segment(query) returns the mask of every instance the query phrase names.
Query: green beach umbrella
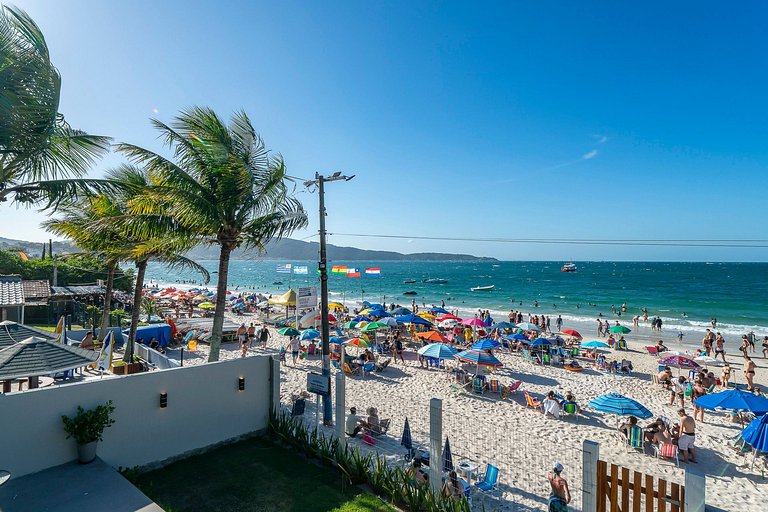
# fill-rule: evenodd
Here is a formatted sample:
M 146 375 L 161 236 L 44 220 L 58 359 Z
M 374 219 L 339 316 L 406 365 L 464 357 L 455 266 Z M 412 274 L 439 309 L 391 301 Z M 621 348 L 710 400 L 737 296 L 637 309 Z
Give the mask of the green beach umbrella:
M 347 329 L 353 329 L 356 327 L 357 323 L 358 322 L 352 321 L 348 321 L 342 325 L 342 328 Z
M 302 333 L 300 331 L 292 327 L 286 327 L 281 329 L 280 330 L 279 328 L 278 333 L 285 336 L 298 336 Z
M 371 322 L 366 325 L 360 330 L 364 332 L 369 331 L 374 331 L 378 329 L 388 329 L 388 325 L 383 323 L 377 322 Z
M 621 325 L 616 325 L 609 328 L 610 333 L 614 333 L 627 334 L 631 332 L 631 329 Z

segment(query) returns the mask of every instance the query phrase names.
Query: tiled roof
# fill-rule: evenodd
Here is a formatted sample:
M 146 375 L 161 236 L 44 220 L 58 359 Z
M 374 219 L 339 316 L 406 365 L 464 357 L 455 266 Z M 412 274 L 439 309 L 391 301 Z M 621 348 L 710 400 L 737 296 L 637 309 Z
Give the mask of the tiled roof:
M 9 321 L 0 322 L 0 349 L 2 349 L 12 345 L 32 336 L 54 340 L 55 336 L 51 333 L 48 333 L 44 331 L 35 329 Z
M 16 306 L 24 304 L 24 296 L 21 278 L 17 277 L 0 277 L 0 307 L 5 306 Z
M 28 301 L 34 299 L 47 299 L 51 293 L 50 285 L 48 280 L 24 280 L 22 283 L 24 294 L 24 298 Z
M 44 375 L 82 367 L 92 364 L 99 357 L 97 352 L 58 343 L 38 337 L 31 337 L 19 343 L 0 350 L 0 380 L 7 380 L 26 377 Z
M 103 295 L 106 290 L 104 286 L 61 286 L 51 287 L 51 296 L 61 296 L 66 297 L 88 295 Z

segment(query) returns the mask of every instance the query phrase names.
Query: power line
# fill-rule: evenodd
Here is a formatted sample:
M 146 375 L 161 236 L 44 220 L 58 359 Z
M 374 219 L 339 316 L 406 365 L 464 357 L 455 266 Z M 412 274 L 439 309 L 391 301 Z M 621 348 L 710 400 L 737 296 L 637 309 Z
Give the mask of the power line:
M 601 245 L 620 246 L 660 246 L 683 247 L 713 247 L 736 248 L 763 248 L 768 249 L 768 239 L 594 239 L 538 238 L 522 238 L 518 239 L 489 237 L 458 237 L 413 235 L 415 236 L 362 233 L 328 233 L 332 236 L 345 236 L 354 237 L 442 241 L 477 242 L 506 243 L 535 244 Z

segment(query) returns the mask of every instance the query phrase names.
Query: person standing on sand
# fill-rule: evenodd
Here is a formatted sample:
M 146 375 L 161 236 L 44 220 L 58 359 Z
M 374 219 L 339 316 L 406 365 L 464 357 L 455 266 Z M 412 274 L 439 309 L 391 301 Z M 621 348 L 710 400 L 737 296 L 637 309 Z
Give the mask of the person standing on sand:
M 561 333 L 563 321 L 561 315 L 558 315 L 556 322 L 557 331 Z M 599 327 L 599 331 L 601 329 L 600 325 Z
M 567 512 L 571 497 L 567 481 L 560 475 L 564 469 L 563 465 L 558 462 L 554 466 L 552 473 L 548 475 L 548 480 L 550 484 L 551 488 L 548 504 L 548 512 Z
M 259 337 L 262 345 L 262 349 L 266 349 L 267 345 L 267 342 L 270 336 L 271 336 L 266 324 L 263 324 L 261 329 L 259 333 Z
M 249 341 L 248 348 L 252 348 L 255 340 L 255 333 L 256 329 L 254 323 L 250 323 L 250 325 L 247 330 L 248 337 Z
M 683 461 L 687 463 L 689 460 L 689 456 L 691 462 L 696 463 L 695 450 L 695 426 L 696 426 L 694 418 L 687 415 L 684 408 L 680 408 L 678 411 L 678 415 L 680 419 L 680 433 L 678 441 L 679 454 L 683 457 Z
M 714 358 L 716 359 L 718 355 L 722 355 L 721 356 L 724 362 L 726 361 L 725 357 L 724 344 L 724 339 L 720 332 L 718 333 L 715 341 L 715 353 Z
M 728 362 L 726 361 L 721 371 L 721 386 L 726 389 L 729 387 L 729 382 L 731 374 L 731 368 Z
M 674 382 L 674 385 L 671 391 L 671 397 L 669 405 L 674 405 L 675 399 L 677 398 L 679 402 L 681 407 L 684 407 L 685 394 L 686 386 L 686 381 L 685 377 L 679 376 L 678 380 Z
M 754 385 L 753 378 L 754 380 L 756 366 L 749 356 L 745 354 L 745 360 L 744 371 L 745 377 L 747 381 L 748 387 L 748 391 L 754 391 Z

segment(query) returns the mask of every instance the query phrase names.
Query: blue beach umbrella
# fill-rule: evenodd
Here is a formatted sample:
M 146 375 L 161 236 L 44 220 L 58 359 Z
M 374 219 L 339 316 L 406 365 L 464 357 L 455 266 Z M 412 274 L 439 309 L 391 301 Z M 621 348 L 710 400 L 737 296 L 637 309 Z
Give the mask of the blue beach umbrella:
M 412 440 L 411 431 L 409 423 L 408 418 L 406 417 L 400 445 L 406 448 L 408 456 L 412 456 L 413 448 Z
M 604 342 L 600 341 L 589 341 L 584 343 L 581 343 L 580 347 L 584 348 L 609 348 L 609 345 Z
M 426 357 L 430 357 L 438 359 L 453 359 L 458 352 L 458 351 L 448 344 L 444 343 L 433 343 L 417 349 L 418 354 Z
M 768 414 L 764 414 L 750 422 L 746 428 L 741 432 L 741 438 L 754 449 L 761 452 L 768 452 Z
M 389 313 L 382 309 L 376 309 L 370 312 L 369 312 L 368 316 L 380 318 L 388 317 L 392 316 Z
M 463 362 L 475 364 L 479 366 L 499 367 L 504 365 L 497 358 L 487 352 L 470 349 L 460 352 L 455 355 L 455 358 Z
M 542 346 L 551 345 L 552 341 L 546 338 L 537 338 L 529 343 L 529 346 L 536 346 L 540 347 Z
M 346 340 L 345 338 L 339 337 L 334 337 L 336 336 L 329 338 L 329 344 L 343 344 Z
M 407 315 L 412 313 L 413 312 L 409 309 L 405 307 L 399 307 L 391 311 L 392 316 L 393 315 Z
M 431 327 L 432 323 L 417 315 L 409 314 L 410 315 L 405 315 L 397 317 L 396 316 L 396 320 L 400 323 L 407 323 L 423 325 Z
M 303 331 L 300 337 L 301 340 L 310 340 L 315 339 L 320 337 L 320 332 L 314 329 L 308 329 L 304 331 Z
M 367 301 L 363 301 L 364 306 L 373 310 L 383 310 L 385 309 L 383 305 L 378 303 L 370 303 Z
M 443 471 L 450 471 L 454 470 L 454 466 L 448 437 L 446 437 L 445 445 L 443 451 Z
M 486 350 L 495 348 L 501 345 L 498 341 L 488 338 L 482 338 L 471 345 L 470 350 Z
M 489 329 L 514 329 L 518 327 L 514 324 L 506 321 L 503 321 L 496 324 L 489 326 Z
M 450 312 L 441 307 L 433 307 L 426 310 L 432 313 L 450 314 Z
M 737 389 L 734 389 L 706 395 L 695 400 L 694 404 L 707 410 L 723 409 L 732 410 L 749 411 L 759 416 L 768 413 L 768 398 L 762 397 L 755 394 Z
M 609 393 L 600 396 L 589 402 L 587 405 L 598 411 L 607 413 L 616 414 L 622 416 L 627 416 L 631 415 L 643 419 L 649 418 L 653 415 L 646 407 L 633 399 L 617 393 Z
M 527 337 L 521 334 L 514 334 L 514 335 L 507 337 L 507 339 L 511 339 L 519 341 L 531 341 Z

